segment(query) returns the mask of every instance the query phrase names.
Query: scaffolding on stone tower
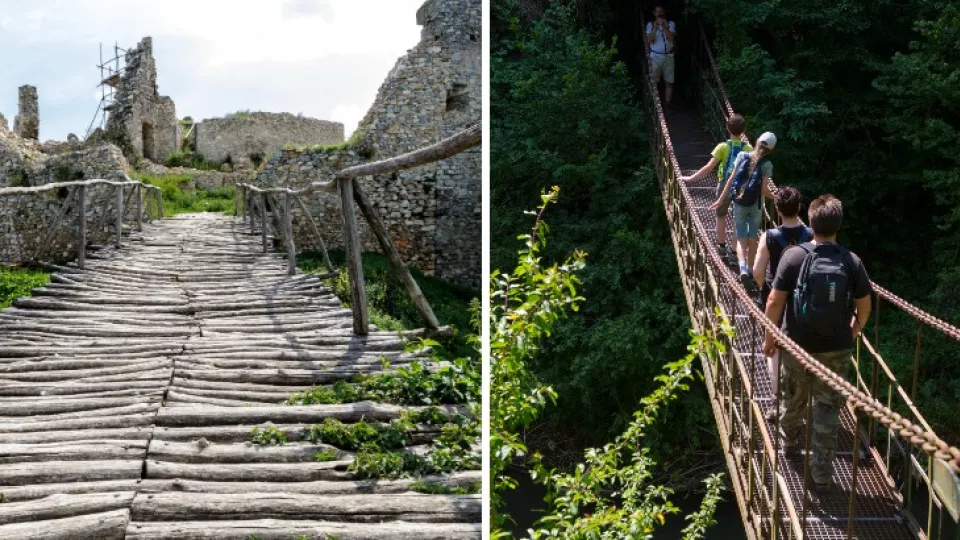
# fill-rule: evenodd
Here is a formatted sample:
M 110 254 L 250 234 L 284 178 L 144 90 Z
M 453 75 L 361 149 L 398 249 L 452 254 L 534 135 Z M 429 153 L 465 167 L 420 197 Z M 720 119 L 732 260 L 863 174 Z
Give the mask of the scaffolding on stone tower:
M 126 49 L 120 48 L 116 42 L 113 47 L 113 56 L 105 61 L 103 44 L 101 41 L 99 51 L 100 62 L 96 65 L 100 72 L 100 81 L 98 85 L 100 92 L 100 100 L 97 109 L 84 137 L 88 138 L 97 127 L 104 128 L 108 114 L 115 102 L 116 90 L 120 83 L 125 67 L 125 59 Z

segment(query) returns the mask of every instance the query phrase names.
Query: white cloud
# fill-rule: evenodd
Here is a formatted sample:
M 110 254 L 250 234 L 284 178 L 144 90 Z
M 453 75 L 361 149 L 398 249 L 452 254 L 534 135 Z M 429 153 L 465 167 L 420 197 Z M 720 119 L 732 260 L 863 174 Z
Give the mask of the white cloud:
M 152 35 L 158 70 L 159 91 L 174 98 L 179 114 L 200 118 L 218 116 L 237 109 L 301 112 L 307 115 L 344 122 L 347 133 L 351 132 L 367 110 L 392 64 L 420 39 L 414 15 L 424 0 L 163 0 L 3 0 L 14 5 L 0 16 L 0 50 L 18 52 L 4 58 L 4 69 L 0 71 L 0 109 L 10 118 L 16 113 L 16 87 L 29 83 L 38 87 L 41 109 L 41 137 L 63 139 L 69 131 L 82 134 L 97 104 L 90 104 L 89 94 L 99 81 L 98 42 L 132 48 L 143 36 Z

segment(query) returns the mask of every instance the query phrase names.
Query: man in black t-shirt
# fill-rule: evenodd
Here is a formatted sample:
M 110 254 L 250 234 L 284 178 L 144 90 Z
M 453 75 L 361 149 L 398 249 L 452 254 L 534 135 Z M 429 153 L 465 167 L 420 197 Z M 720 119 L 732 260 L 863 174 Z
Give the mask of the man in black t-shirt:
M 851 350 L 857 335 L 867 322 L 871 308 L 871 287 L 868 275 L 859 257 L 843 248 L 839 247 L 847 280 L 846 291 L 830 291 L 831 299 L 834 292 L 850 298 L 852 316 L 848 327 L 842 324 L 830 333 L 812 333 L 808 323 L 802 325 L 793 309 L 798 299 L 798 282 L 804 261 L 811 251 L 816 250 L 818 255 L 827 252 L 817 246 L 836 245 L 836 235 L 842 221 L 842 204 L 831 195 L 824 195 L 811 202 L 808 213 L 814 236 L 813 242 L 785 250 L 778 265 L 766 307 L 766 315 L 771 321 L 778 322 L 786 309 L 782 328 L 788 336 L 815 359 L 838 374 L 845 375 L 851 358 Z M 839 428 L 839 409 L 844 403 L 843 397 L 816 377 L 805 372 L 803 365 L 788 351 L 782 349 L 780 358 L 784 369 L 783 385 L 787 407 L 780 420 L 781 433 L 788 451 L 798 449 L 806 415 L 806 407 L 812 391 L 814 405 L 811 471 L 815 489 L 822 493 L 830 489 Z M 764 337 L 763 353 L 772 357 L 779 347 L 768 331 Z
M 798 189 L 791 187 L 782 187 L 774 196 L 776 210 L 781 219 L 781 225 L 766 231 L 761 235 L 753 269 L 753 275 L 756 282 L 761 288 L 761 309 L 763 309 L 769 296 L 782 254 L 791 246 L 808 242 L 813 239 L 813 231 L 803 223 L 799 216 L 802 197 Z M 779 359 L 775 356 L 766 359 L 775 396 L 779 391 Z

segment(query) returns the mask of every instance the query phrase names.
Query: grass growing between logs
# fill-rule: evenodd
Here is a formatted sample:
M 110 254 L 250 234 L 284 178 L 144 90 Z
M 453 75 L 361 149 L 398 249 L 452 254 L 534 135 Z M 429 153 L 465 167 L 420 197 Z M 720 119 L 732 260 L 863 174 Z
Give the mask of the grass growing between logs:
M 30 296 L 31 289 L 42 286 L 49 282 L 49 273 L 39 270 L 33 269 L 0 267 L 0 309 L 10 306 L 13 301 L 21 297 Z
M 168 217 L 183 213 L 204 212 L 221 212 L 232 216 L 235 211 L 234 201 L 235 191 L 234 186 L 211 189 L 196 187 L 192 184 L 192 178 L 187 175 L 167 175 L 155 176 L 138 173 L 134 173 L 133 178 L 138 180 L 161 188 L 163 195 L 164 216 Z M 156 217 L 156 210 L 151 210 L 151 217 Z
M 291 405 L 310 405 L 352 403 L 365 401 L 426 408 L 403 413 L 401 417 L 385 424 L 360 421 L 348 424 L 332 419 L 305 429 L 297 436 L 298 440 L 331 445 L 344 452 L 356 452 L 347 469 L 361 479 L 410 477 L 419 478 L 410 488 L 423 493 L 454 494 L 479 492 L 479 486 L 452 488 L 422 480 L 423 476 L 479 469 L 481 381 L 478 331 L 479 327 L 479 295 L 477 291 L 423 275 L 415 269 L 410 269 L 441 323 L 457 329 L 455 338 L 444 347 L 436 341 L 422 339 L 408 344 L 407 352 L 429 353 L 429 357 L 378 375 L 365 375 L 291 395 L 285 402 Z M 425 324 L 402 284 L 395 276 L 386 257 L 376 253 L 364 253 L 362 258 L 371 321 L 381 330 L 398 331 L 422 328 Z M 328 254 L 340 273 L 325 282 L 345 305 L 349 305 L 350 290 L 344 252 L 333 251 Z M 256 444 L 287 444 L 287 433 L 269 424 L 254 429 L 250 437 Z M 298 255 L 298 267 L 309 274 L 326 272 L 320 253 L 308 251 Z M 414 452 L 409 448 L 425 431 L 433 434 L 431 443 Z M 464 404 L 469 414 L 452 414 L 439 406 Z M 325 460 L 339 454 L 323 452 L 314 459 Z
M 362 253 L 362 261 L 371 322 L 382 330 L 392 331 L 411 330 L 424 327 L 424 323 L 415 305 L 410 299 L 403 285 L 395 275 L 387 258 L 379 253 Z M 422 274 L 419 270 L 411 267 L 411 272 L 442 325 L 450 325 L 461 331 L 471 328 L 471 304 L 479 301 L 479 291 Z M 339 269 L 339 275 L 325 280 L 345 306 L 349 306 L 350 296 L 349 281 L 344 251 L 329 251 L 332 264 Z M 306 250 L 298 255 L 298 267 L 305 272 L 318 273 L 326 272 L 320 253 Z M 468 354 L 463 336 L 458 335 L 454 342 L 454 353 L 460 355 Z

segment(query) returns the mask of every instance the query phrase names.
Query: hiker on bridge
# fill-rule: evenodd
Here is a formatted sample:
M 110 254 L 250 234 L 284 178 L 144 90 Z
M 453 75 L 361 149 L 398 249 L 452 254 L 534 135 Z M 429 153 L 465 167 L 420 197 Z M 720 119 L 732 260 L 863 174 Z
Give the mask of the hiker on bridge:
M 770 132 L 766 132 L 758 137 L 755 149 L 748 152 L 740 152 L 737 156 L 725 185 L 719 197 L 709 208 L 715 211 L 732 199 L 737 241 L 737 254 L 740 280 L 748 292 L 755 293 L 757 288 L 751 272 L 757 248 L 759 232 L 763 213 L 762 207 L 764 197 L 772 198 L 769 186 L 772 175 L 773 165 L 770 157 L 776 145 L 776 136 Z
M 743 116 L 735 113 L 727 119 L 726 127 L 730 138 L 725 141 L 718 143 L 711 153 L 711 158 L 704 166 L 691 176 L 684 176 L 680 177 L 680 182 L 689 182 L 698 180 L 716 168 L 717 174 L 717 184 L 716 195 L 719 196 L 724 190 L 725 182 L 730 175 L 733 164 L 740 152 L 745 151 L 749 152 L 754 148 L 747 142 L 740 139 L 745 130 L 745 120 Z M 729 264 L 733 264 L 737 256 L 735 251 L 726 245 L 726 220 L 729 210 L 729 199 L 724 199 L 723 203 L 716 209 L 716 231 L 718 251 L 721 257 Z
M 858 333 L 867 323 L 871 310 L 871 284 L 863 263 L 855 254 L 836 243 L 836 235 L 842 221 L 842 206 L 840 201 L 831 195 L 821 195 L 810 204 L 808 213 L 814 241 L 787 248 L 783 253 L 775 274 L 766 308 L 766 315 L 771 321 L 778 322 L 786 309 L 783 326 L 786 335 L 819 362 L 840 375 L 845 375 L 851 360 L 851 351 Z M 803 365 L 789 350 L 781 349 L 780 356 L 784 369 L 783 383 L 786 406 L 780 420 L 780 434 L 784 440 L 784 448 L 790 454 L 796 454 L 804 444 L 802 438 L 807 405 L 812 391 L 813 406 L 811 472 L 814 488 L 820 494 L 830 490 L 839 429 L 839 409 L 844 405 L 844 398 L 815 375 L 806 372 Z M 774 337 L 769 331 L 765 333 L 762 351 L 771 358 L 779 349 Z
M 781 225 L 766 231 L 760 237 L 758 249 L 753 268 L 753 276 L 761 290 L 760 301 L 761 309 L 766 305 L 783 252 L 790 247 L 811 241 L 814 237 L 813 230 L 805 225 L 799 217 L 802 197 L 798 189 L 791 187 L 783 187 L 775 194 L 774 199 L 777 212 L 781 219 Z M 767 359 L 774 395 L 779 393 L 779 358 L 775 355 Z M 775 321 L 778 325 L 782 321 Z
M 659 82 L 661 75 L 665 83 L 665 105 L 669 107 L 672 100 L 674 77 L 674 48 L 676 27 L 674 21 L 667 21 L 664 7 L 658 5 L 653 10 L 654 20 L 646 24 L 645 33 L 646 41 L 649 45 L 650 76 L 652 83 L 656 86 Z

